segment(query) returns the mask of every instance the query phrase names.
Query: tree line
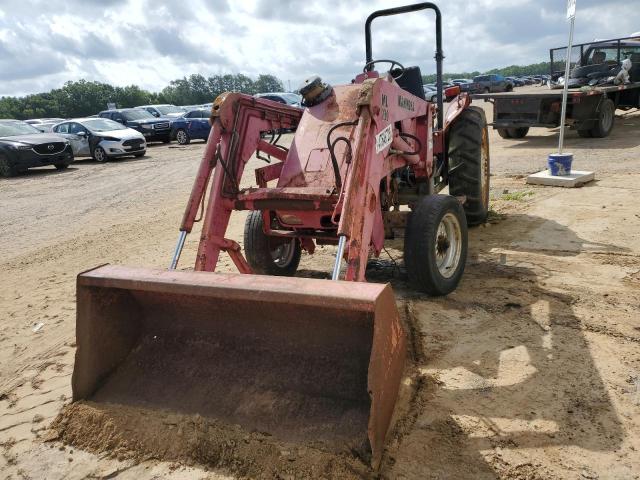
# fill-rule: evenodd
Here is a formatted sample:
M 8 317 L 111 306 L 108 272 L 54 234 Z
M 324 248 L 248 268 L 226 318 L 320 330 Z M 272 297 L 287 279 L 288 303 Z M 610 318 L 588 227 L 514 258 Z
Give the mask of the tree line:
M 259 75 L 255 80 L 243 74 L 216 75 L 208 77 L 198 74 L 193 74 L 189 76 L 174 80 L 160 92 L 151 92 L 134 85 L 123 87 L 115 87 L 105 83 L 83 80 L 66 82 L 63 87 L 46 92 L 19 97 L 0 96 L 0 118 L 8 118 L 23 119 L 49 117 L 71 118 L 92 115 L 106 109 L 108 103 L 115 103 L 118 108 L 125 108 L 148 104 L 168 103 L 178 105 L 194 105 L 212 102 L 220 94 L 226 91 L 235 91 L 250 94 L 280 91 L 284 89 L 282 82 L 273 75 Z
M 541 75 L 550 73 L 550 62 L 543 62 L 524 66 L 513 65 L 501 68 L 497 68 L 484 72 L 475 71 L 471 72 L 451 73 L 447 73 L 443 75 L 444 80 L 449 80 L 459 78 L 467 78 L 471 79 L 476 76 L 487 74 L 499 74 L 505 76 L 513 76 L 515 77 L 531 75 Z M 435 83 L 436 79 L 435 73 L 430 75 L 423 75 L 423 83 Z

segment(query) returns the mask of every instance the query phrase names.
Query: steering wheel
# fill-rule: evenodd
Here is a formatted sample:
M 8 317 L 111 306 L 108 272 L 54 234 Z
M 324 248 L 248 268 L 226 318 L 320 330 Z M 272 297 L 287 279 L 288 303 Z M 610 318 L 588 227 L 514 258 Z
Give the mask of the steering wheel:
M 368 69 L 377 63 L 387 63 L 391 64 L 391 69 L 390 67 L 389 72 L 394 79 L 397 80 L 403 76 L 405 72 L 405 67 L 398 62 L 394 60 L 383 59 L 381 60 L 373 60 L 365 64 L 363 71 L 365 74 Z M 399 75 L 395 76 L 391 73 L 394 66 L 398 66 L 400 70 Z

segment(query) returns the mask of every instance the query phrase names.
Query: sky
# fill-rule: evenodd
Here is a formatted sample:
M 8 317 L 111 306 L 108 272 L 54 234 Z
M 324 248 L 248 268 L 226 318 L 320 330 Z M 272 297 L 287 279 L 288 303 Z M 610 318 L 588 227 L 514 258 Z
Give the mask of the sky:
M 362 69 L 364 62 L 364 21 L 371 11 L 413 3 L 409 0 L 303 0 L 45 0 L 0 0 L 0 96 L 38 93 L 62 86 L 68 80 L 88 79 L 121 86 L 135 84 L 152 91 L 159 91 L 172 80 L 194 73 L 208 75 L 240 72 L 255 78 L 258 74 L 271 74 L 281 79 L 286 89 L 296 89 L 304 79 L 316 73 L 333 84 L 347 83 Z M 515 64 L 529 64 L 548 60 L 548 48 L 567 44 L 566 0 L 436 0 L 442 10 L 445 72 L 480 71 Z M 424 74 L 434 72 L 435 27 L 433 12 L 416 12 L 404 16 L 380 18 L 373 22 L 373 58 L 391 58 L 406 66 L 419 65 Z M 577 0 L 576 42 L 623 36 L 640 31 L 640 11 L 635 0 Z

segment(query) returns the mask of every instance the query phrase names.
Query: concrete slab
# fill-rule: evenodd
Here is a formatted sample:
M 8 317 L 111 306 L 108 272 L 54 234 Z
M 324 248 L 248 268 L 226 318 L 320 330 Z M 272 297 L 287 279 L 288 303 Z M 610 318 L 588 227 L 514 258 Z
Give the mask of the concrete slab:
M 579 187 L 595 179 L 595 173 L 590 171 L 572 171 L 570 175 L 562 176 L 554 176 L 550 174 L 548 170 L 543 170 L 543 171 L 532 174 L 527 177 L 526 183 L 531 184 L 566 187 Z

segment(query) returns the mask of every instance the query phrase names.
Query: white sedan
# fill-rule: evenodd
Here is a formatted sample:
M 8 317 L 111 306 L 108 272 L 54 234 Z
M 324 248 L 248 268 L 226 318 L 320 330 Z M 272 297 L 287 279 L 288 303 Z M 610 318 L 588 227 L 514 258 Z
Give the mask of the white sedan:
M 131 155 L 138 157 L 145 155 L 147 145 L 144 136 L 139 132 L 112 120 L 101 118 L 80 118 L 69 120 L 58 124 L 51 128 L 53 132 L 66 138 L 71 143 L 75 157 L 92 157 L 99 162 L 107 161 L 108 159 Z

